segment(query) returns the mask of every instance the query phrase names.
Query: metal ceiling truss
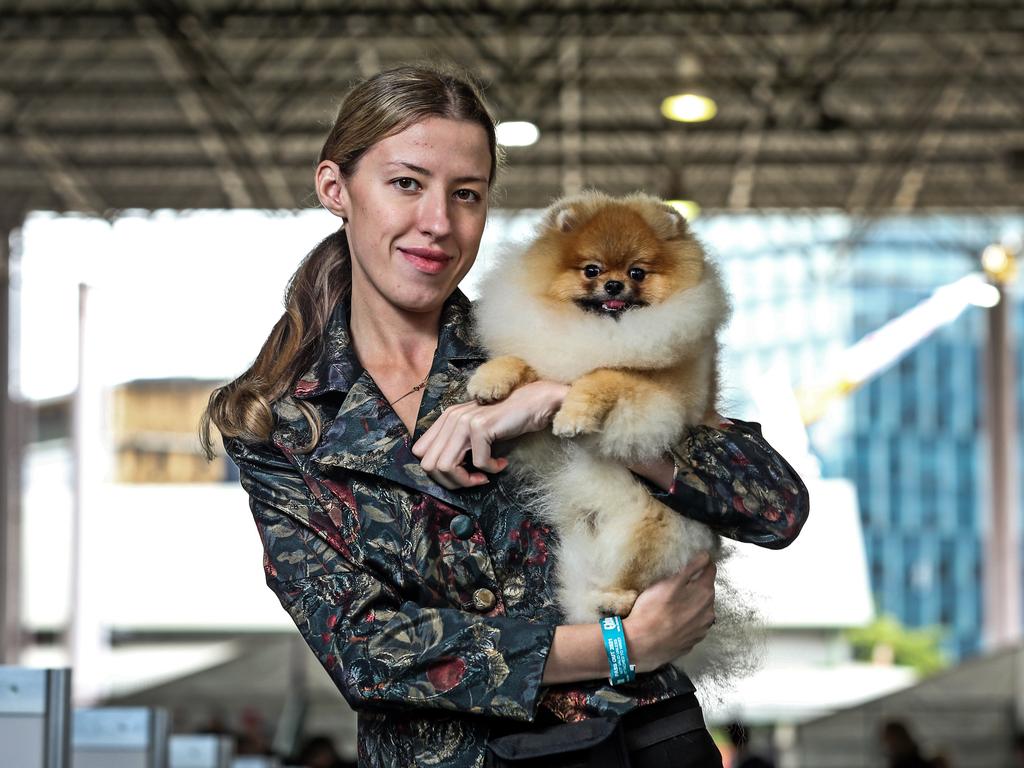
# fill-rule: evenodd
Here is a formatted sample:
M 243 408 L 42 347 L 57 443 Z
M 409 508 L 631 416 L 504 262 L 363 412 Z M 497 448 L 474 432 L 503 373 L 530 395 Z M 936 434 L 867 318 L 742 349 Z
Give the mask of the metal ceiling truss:
M 534 147 L 509 149 L 501 202 L 510 207 L 539 207 L 566 191 L 597 185 L 617 193 L 640 187 L 664 196 L 686 194 L 711 210 L 841 208 L 869 218 L 881 212 L 1018 207 L 1024 191 L 1020 170 L 1024 151 L 1024 7 L 1012 0 L 979 2 L 868 0 L 766 2 L 580 1 L 517 2 L 436 0 L 359 0 L 329 12 L 314 0 L 174 0 L 0 1 L 0 193 L 32 207 L 113 212 L 126 207 L 295 207 L 311 201 L 313 163 L 342 95 L 353 80 L 403 61 L 427 58 L 451 60 L 478 74 L 499 118 L 536 121 L 543 137 Z M 657 112 L 661 97 L 684 88 L 704 90 L 719 103 L 719 116 L 703 125 L 668 122 Z

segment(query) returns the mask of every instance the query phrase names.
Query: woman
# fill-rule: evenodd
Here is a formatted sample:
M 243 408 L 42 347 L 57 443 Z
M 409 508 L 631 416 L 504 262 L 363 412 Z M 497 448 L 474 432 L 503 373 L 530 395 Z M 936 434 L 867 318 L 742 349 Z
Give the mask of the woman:
M 540 740 L 601 743 L 602 760 L 631 748 L 634 765 L 721 765 L 703 724 L 690 681 L 667 662 L 695 646 L 713 621 L 714 569 L 706 556 L 641 594 L 624 627 L 636 680 L 612 687 L 599 626 L 564 626 L 553 598 L 548 528 L 532 519 L 491 445 L 549 425 L 567 387 L 543 380 L 522 388 L 503 402 L 485 407 L 465 402 L 465 381 L 485 355 L 472 341 L 468 301 L 456 288 L 476 257 L 499 160 L 492 121 L 477 91 L 462 78 L 427 67 L 401 67 L 368 78 L 349 93 L 321 153 L 315 177 L 318 198 L 344 225 L 311 251 L 289 284 L 286 310 L 250 370 L 212 395 L 202 428 L 209 451 L 208 421 L 216 423 L 239 470 L 264 546 L 266 579 L 351 706 L 358 712 L 360 766 L 481 766 L 487 752 L 522 748 L 523 732 L 558 723 L 581 723 L 584 729 L 557 729 Z M 807 513 L 806 490 L 790 467 L 763 441 L 755 425 L 725 421 L 693 430 L 676 457 L 633 469 L 665 503 L 740 540 L 781 548 L 796 536 Z M 572 758 L 563 755 L 549 764 L 570 765 Z

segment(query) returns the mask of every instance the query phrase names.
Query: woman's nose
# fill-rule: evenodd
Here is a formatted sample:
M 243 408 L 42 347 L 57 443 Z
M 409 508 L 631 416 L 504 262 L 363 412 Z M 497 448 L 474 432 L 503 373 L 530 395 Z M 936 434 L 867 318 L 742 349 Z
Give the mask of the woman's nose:
M 448 207 L 448 199 L 446 194 L 429 194 L 423 196 L 419 214 L 420 219 L 419 223 L 421 231 L 431 234 L 435 238 L 443 237 L 450 232 L 451 224 Z

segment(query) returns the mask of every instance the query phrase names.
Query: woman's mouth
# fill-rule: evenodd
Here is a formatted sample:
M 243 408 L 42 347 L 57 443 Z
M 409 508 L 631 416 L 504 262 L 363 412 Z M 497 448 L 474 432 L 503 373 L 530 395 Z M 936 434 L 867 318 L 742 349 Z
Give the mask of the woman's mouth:
M 397 249 L 402 253 L 406 260 L 419 271 L 429 274 L 439 274 L 454 259 L 442 251 L 437 249 L 413 247 L 405 248 L 401 247 Z

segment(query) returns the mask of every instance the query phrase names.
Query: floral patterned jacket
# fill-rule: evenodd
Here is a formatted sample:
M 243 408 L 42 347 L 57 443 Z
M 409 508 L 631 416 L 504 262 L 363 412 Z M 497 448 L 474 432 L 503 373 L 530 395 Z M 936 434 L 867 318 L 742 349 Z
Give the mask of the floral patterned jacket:
M 501 473 L 484 487 L 451 492 L 431 481 L 409 449 L 446 407 L 465 400 L 465 380 L 486 357 L 472 338 L 470 302 L 457 290 L 444 307 L 438 343 L 413 438 L 358 361 L 348 339 L 347 302 L 339 303 L 326 329 L 322 357 L 273 408 L 277 420 L 271 444 L 253 445 L 226 439 L 226 451 L 237 465 L 263 545 L 266 580 L 348 703 L 358 712 L 358 760 L 364 766 L 483 766 L 487 733 L 497 717 L 522 721 L 566 721 L 617 713 L 694 689 L 685 675 L 669 665 L 613 689 L 606 680 L 541 687 L 542 671 L 561 614 L 553 598 L 552 531 L 534 519 L 513 484 Z M 692 429 L 677 455 L 682 468 L 670 492 L 651 491 L 673 509 L 710 525 L 727 537 L 781 549 L 796 537 L 809 511 L 806 489 L 789 465 L 762 439 L 758 425 L 738 421 Z M 312 452 L 301 452 L 311 437 L 299 403 L 317 410 L 323 429 Z

